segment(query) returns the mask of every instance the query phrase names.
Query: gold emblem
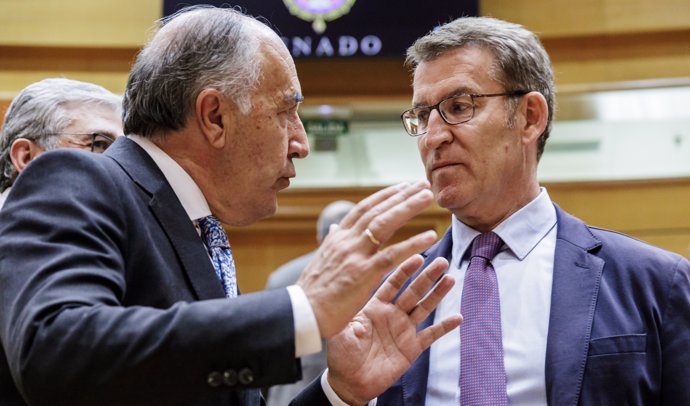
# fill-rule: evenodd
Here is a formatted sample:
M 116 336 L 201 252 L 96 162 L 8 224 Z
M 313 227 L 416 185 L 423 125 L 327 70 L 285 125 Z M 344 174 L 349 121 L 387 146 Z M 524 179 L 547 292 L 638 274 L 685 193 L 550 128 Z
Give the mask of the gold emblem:
M 326 21 L 333 21 L 348 13 L 356 0 L 282 0 L 291 14 L 307 22 L 312 22 L 312 27 L 317 34 L 322 34 L 326 28 Z

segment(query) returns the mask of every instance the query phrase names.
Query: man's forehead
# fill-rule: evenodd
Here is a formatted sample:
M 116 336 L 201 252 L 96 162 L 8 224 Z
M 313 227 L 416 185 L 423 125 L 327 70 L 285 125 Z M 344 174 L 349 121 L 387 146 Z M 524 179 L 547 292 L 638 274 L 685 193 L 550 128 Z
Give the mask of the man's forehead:
M 492 81 L 489 71 L 492 61 L 492 55 L 484 50 L 476 47 L 461 47 L 445 53 L 429 61 L 422 62 L 415 68 L 413 83 L 413 105 L 420 105 L 435 104 L 441 99 L 461 94 L 481 93 L 483 88 L 489 86 Z

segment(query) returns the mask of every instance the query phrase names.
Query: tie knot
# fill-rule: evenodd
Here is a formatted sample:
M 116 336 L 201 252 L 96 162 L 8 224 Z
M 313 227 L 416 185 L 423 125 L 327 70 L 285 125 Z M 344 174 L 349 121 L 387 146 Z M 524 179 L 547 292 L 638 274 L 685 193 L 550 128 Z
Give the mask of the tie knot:
M 503 244 L 501 238 L 493 232 L 489 232 L 478 235 L 473 241 L 471 251 L 471 257 L 481 257 L 491 261 L 496 255 Z
M 200 219 L 199 224 L 201 230 L 201 234 L 207 247 L 210 248 L 215 247 L 226 248 L 230 247 L 228 239 L 220 221 L 213 215 L 208 216 Z

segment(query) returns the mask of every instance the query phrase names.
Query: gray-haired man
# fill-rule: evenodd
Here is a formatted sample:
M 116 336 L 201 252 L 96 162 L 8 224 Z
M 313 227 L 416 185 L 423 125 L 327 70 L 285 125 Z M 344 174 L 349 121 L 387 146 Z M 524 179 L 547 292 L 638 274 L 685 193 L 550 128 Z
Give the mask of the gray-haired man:
M 33 83 L 22 90 L 13 100 L 6 112 L 0 135 L 0 209 L 1 209 L 14 181 L 20 172 L 37 156 L 46 151 L 61 148 L 79 148 L 99 153 L 104 151 L 122 132 L 122 98 L 95 84 L 62 78 L 50 78 Z
M 295 173 L 293 162 L 309 153 L 306 134 L 296 111 L 303 98 L 293 59 L 277 34 L 260 22 L 231 9 L 202 8 L 186 10 L 166 22 L 139 54 L 130 74 L 123 102 L 125 133 L 103 154 L 84 154 L 65 149 L 46 154 L 25 169 L 0 216 L 0 335 L 7 357 L 0 356 L 0 404 L 39 405 L 262 405 L 259 388 L 299 380 L 301 373 L 299 357 L 320 351 L 321 338 L 331 339 L 328 350 L 338 354 L 319 388 L 296 401 L 306 405 L 324 404 L 326 396 L 335 395 L 352 404 L 373 397 L 385 389 L 426 346 L 461 323 L 458 314 L 417 333 L 416 326 L 452 286 L 452 278 L 442 278 L 429 295 L 424 295 L 441 276 L 445 263 L 442 259 L 427 267 L 422 279 L 396 297 L 401 285 L 423 262 L 415 255 L 382 284 L 380 279 L 397 264 L 434 243 L 437 235 L 432 231 L 382 247 L 403 224 L 430 204 L 432 197 L 426 182 L 393 186 L 364 199 L 329 234 L 300 280 L 288 288 L 236 296 L 231 250 L 219 221 L 235 226 L 249 225 L 276 212 L 278 191 L 287 187 Z M 370 382 L 367 386 L 351 384 L 355 375 Z M 10 370 L 13 380 L 3 377 L 3 370 Z M 372 290 L 381 285 L 370 301 Z

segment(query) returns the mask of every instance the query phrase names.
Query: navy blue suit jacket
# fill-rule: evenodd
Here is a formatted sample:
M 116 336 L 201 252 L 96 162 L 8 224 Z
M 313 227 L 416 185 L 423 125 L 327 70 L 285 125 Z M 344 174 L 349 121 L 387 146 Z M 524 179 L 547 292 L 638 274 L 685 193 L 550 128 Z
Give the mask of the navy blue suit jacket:
M 258 388 L 295 381 L 300 378 L 299 361 L 295 360 L 293 317 L 287 290 L 242 295 L 230 302 L 225 297 L 202 242 L 175 194 L 152 159 L 133 141 L 121 137 L 103 156 L 64 149 L 39 156 L 20 176 L 0 216 L 0 340 L 5 354 L 0 353 L 0 404 L 5 405 L 255 405 L 263 404 Z
M 569 405 L 690 405 L 690 263 L 679 256 L 618 233 L 591 227 L 556 207 L 558 226 L 554 265 L 552 296 L 547 343 L 545 377 L 548 404 L 556 406 Z M 378 398 L 378 406 L 420 406 L 424 404 L 429 368 L 429 353 L 427 349 L 398 382 Z M 424 253 L 427 263 L 439 256 L 450 259 L 452 240 L 450 233 L 446 233 L 442 240 Z M 420 328 L 430 325 L 433 320 L 433 313 Z

